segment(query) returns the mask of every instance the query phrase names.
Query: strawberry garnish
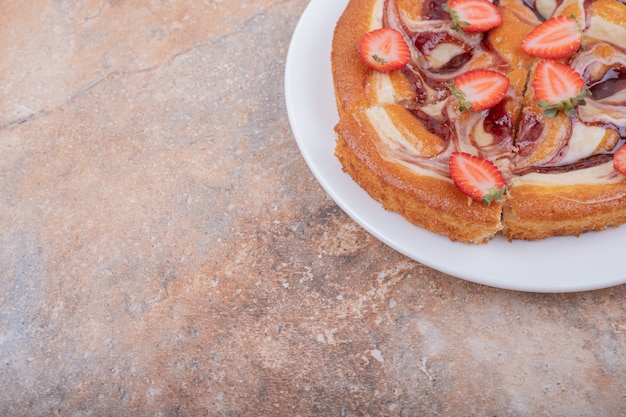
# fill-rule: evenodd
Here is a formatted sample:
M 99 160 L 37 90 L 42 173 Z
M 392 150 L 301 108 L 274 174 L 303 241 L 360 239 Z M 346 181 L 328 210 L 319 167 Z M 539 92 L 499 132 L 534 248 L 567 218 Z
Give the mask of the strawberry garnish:
M 581 48 L 582 40 L 582 31 L 576 19 L 572 17 L 560 16 L 549 19 L 540 24 L 530 33 L 524 39 L 521 45 L 521 49 L 525 52 L 536 57 L 557 59 L 569 56 Z
M 453 181 L 459 190 L 473 199 L 484 203 L 488 205 L 493 201 L 499 202 L 506 191 L 504 177 L 497 167 L 490 161 L 464 152 L 452 152 L 449 162 L 450 174 Z
M 614 154 L 613 159 L 614 169 L 623 174 L 626 175 L 626 146 L 623 146 Z
M 577 72 L 567 65 L 553 60 L 543 60 L 537 65 L 533 82 L 533 86 L 536 98 L 540 107 L 544 108 L 544 115 L 547 117 L 553 117 L 557 114 L 559 110 L 563 109 L 568 116 L 573 116 L 576 112 L 575 105 L 585 105 L 585 98 L 589 93 L 582 78 Z
M 381 72 L 388 72 L 401 69 L 409 62 L 411 55 L 409 48 L 402 34 L 397 30 L 390 28 L 382 28 L 367 33 L 362 37 L 360 45 L 360 53 L 365 64 L 371 68 Z
M 448 87 L 457 98 L 461 104 L 459 110 L 461 111 L 465 109 L 473 111 L 479 111 L 493 107 L 501 101 L 508 90 L 509 84 L 509 79 L 502 74 L 494 71 L 482 69 L 475 69 L 462 74 L 453 83 L 447 84 Z
M 461 29 L 466 32 L 470 33 L 481 32 L 485 32 L 498 26 L 502 23 L 502 17 L 498 9 L 494 4 L 487 0 L 450 0 L 443 5 L 443 9 L 450 14 L 451 19 L 453 23 L 453 29 L 457 30 Z

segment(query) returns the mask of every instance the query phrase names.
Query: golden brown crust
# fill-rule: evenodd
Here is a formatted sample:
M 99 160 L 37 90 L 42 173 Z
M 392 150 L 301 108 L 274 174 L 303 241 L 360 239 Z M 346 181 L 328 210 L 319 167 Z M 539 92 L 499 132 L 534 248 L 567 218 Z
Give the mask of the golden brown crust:
M 412 171 L 402 165 L 388 161 L 382 158 L 375 144 L 379 137 L 365 117 L 352 114 L 341 119 L 336 128 L 338 136 L 336 154 L 346 172 L 365 190 L 387 210 L 398 212 L 414 224 L 440 234 L 447 235 L 452 239 L 468 243 L 482 243 L 490 239 L 502 228 L 500 217 L 502 207 L 500 203 L 494 203 L 489 206 L 471 200 L 459 191 L 449 179 L 423 175 Z
M 504 220 L 504 228 L 503 233 L 510 239 L 517 239 L 536 240 L 551 236 L 570 235 L 579 235 L 584 232 L 593 230 L 598 231 L 603 230 L 610 226 L 618 226 L 626 221 L 626 179 L 614 184 L 582 184 L 562 186 L 542 186 L 529 184 L 509 187 L 509 198 L 503 212 Z
M 626 6 L 621 2 L 614 0 L 596 0 L 591 3 L 589 12 L 591 16 L 596 16 L 614 24 L 623 25 L 626 18 Z
M 423 127 L 420 120 L 403 107 L 413 107 L 416 94 L 404 73 L 399 71 L 388 74 L 376 73 L 366 67 L 360 59 L 358 48 L 361 37 L 376 26 L 373 16 L 380 16 L 380 11 L 373 10 L 381 4 L 375 0 L 351 0 L 337 24 L 333 39 L 331 59 L 334 84 L 340 120 L 336 127 L 337 140 L 335 153 L 345 171 L 366 191 L 386 209 L 397 212 L 415 225 L 465 243 L 484 243 L 500 232 L 510 239 L 534 240 L 556 235 L 578 235 L 590 230 L 599 230 L 626 222 L 626 176 L 616 180 L 617 172 L 606 182 L 564 184 L 547 180 L 536 182 L 517 181 L 519 170 L 562 157 L 560 150 L 568 144 L 576 125 L 561 113 L 555 118 L 546 120 L 537 104 L 529 82 L 536 59 L 523 53 L 519 47 L 519 40 L 533 29 L 539 21 L 519 0 L 500 0 L 504 24 L 490 33 L 489 41 L 493 53 L 506 62 L 508 76 L 511 82 L 511 99 L 505 107 L 517 124 L 517 115 L 539 121 L 542 134 L 538 144 L 511 143 L 511 152 L 518 151 L 507 170 L 508 193 L 503 202 L 487 205 L 471 200 L 457 189 L 444 170 L 427 165 L 414 164 L 414 160 L 445 158 L 449 151 L 448 138 L 443 138 Z M 607 18 L 613 13 L 622 13 L 626 7 L 615 0 L 600 0 L 593 5 L 592 15 Z M 615 131 L 609 130 L 599 135 L 593 154 L 614 151 L 619 138 Z M 578 1 L 564 1 L 560 9 L 582 16 Z M 408 156 L 389 155 L 389 148 L 409 147 Z M 456 122 L 464 126 L 472 120 L 463 113 Z M 414 19 L 419 18 L 414 6 L 406 15 Z M 397 0 L 401 8 L 416 2 Z M 471 62 L 474 67 L 488 61 L 479 59 Z M 599 54 L 611 48 L 598 48 Z
M 528 69 L 532 65 L 534 58 L 522 52 L 519 40 L 531 32 L 534 28 L 534 22 L 522 18 L 527 12 L 512 7 L 516 2 L 509 1 L 508 4 L 501 8 L 501 13 L 503 21 L 501 25 L 490 32 L 490 42 L 493 48 L 514 68 L 524 67 Z
M 359 46 L 361 37 L 370 30 L 373 11 L 376 0 L 354 0 L 349 2 L 344 12 L 338 21 L 334 32 L 331 55 L 332 73 L 339 114 L 342 115 L 368 106 L 369 102 L 367 97 L 366 86 L 370 72 L 362 62 L 359 52 Z

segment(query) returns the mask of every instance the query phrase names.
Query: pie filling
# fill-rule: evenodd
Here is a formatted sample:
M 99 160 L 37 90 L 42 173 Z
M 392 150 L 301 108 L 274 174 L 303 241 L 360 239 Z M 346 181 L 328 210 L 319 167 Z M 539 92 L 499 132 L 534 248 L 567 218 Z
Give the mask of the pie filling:
M 415 92 L 414 98 L 397 103 L 407 109 L 431 133 L 443 139 L 444 145 L 437 155 L 423 155 L 395 129 L 382 107 L 370 109 L 366 114 L 379 133 L 378 149 L 383 158 L 438 176 L 447 177 L 447 160 L 451 152 L 459 150 L 492 160 L 513 184 L 526 180 L 533 183 L 579 183 L 584 178 L 586 183 L 619 181 L 619 175 L 611 169 L 613 153 L 626 142 L 626 34 L 623 27 L 593 12 L 593 1 L 583 1 L 581 7 L 583 36 L 589 38 L 590 44 L 566 63 L 581 75 L 591 94 L 572 117 L 561 115 L 550 119 L 542 116 L 533 99 L 529 86 L 533 69 L 521 64 L 513 64 L 502 57 L 493 43 L 492 33 L 471 34 L 451 29 L 449 15 L 442 10 L 443 0 L 422 1 L 421 20 L 407 14 L 401 0 L 380 0 L 380 25 L 394 28 L 403 34 L 411 50 L 411 62 L 402 70 Z M 479 112 L 460 111 L 456 100 L 446 85 L 463 73 L 475 67 L 489 68 L 513 77 L 521 77 L 520 88 L 511 87 L 503 100 L 493 108 Z M 514 18 L 535 25 L 572 4 L 561 0 L 523 0 L 527 16 L 522 13 Z M 381 82 L 379 96 L 390 95 Z

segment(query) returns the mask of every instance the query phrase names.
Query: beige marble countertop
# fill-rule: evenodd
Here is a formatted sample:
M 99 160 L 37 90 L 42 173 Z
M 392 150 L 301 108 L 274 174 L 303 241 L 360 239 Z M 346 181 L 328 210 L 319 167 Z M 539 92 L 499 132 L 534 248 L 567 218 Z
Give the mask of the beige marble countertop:
M 581 293 L 533 294 L 490 288 L 445 275 L 400 255 L 367 233 L 338 208 L 318 184 L 300 154 L 289 125 L 284 101 L 283 76 L 289 40 L 308 0 L 85 0 L 77 1 L 0 1 L 0 380 L 0 416 L 498 416 L 623 416 L 626 412 L 626 286 Z

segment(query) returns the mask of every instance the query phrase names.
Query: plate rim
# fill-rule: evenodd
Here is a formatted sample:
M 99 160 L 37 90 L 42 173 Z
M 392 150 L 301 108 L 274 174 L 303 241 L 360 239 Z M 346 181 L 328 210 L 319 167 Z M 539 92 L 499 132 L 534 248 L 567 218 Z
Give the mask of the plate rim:
M 600 261 L 618 255 L 617 250 L 607 242 L 617 244 L 625 234 L 626 228 L 611 228 L 601 232 L 589 232 L 579 236 L 554 237 L 532 242 L 522 241 L 510 242 L 500 235 L 485 245 L 469 245 L 456 242 L 413 225 L 396 213 L 387 211 L 344 173 L 334 153 L 335 134 L 332 128 L 338 119 L 330 71 L 330 44 L 336 22 L 349 0 L 311 0 L 300 17 L 290 40 L 285 63 L 284 84 L 285 100 L 289 122 L 299 149 L 309 168 L 324 190 L 349 217 L 377 239 L 398 252 L 426 266 L 460 279 L 497 288 L 526 292 L 559 293 L 596 290 L 626 283 L 626 274 Z M 504 261 L 517 260 L 522 273 L 497 258 L 518 251 L 533 255 L 544 263 L 537 265 L 519 256 L 505 256 Z M 413 231 L 410 242 L 418 247 L 408 247 L 404 234 L 391 233 L 380 226 L 398 226 Z M 606 251 L 592 263 L 594 253 L 588 254 L 588 247 L 594 249 L 599 242 Z M 456 259 L 446 262 L 432 251 L 449 250 Z M 561 250 L 560 254 L 550 253 L 555 259 L 545 259 L 545 250 Z M 313 143 L 317 138 L 308 130 L 320 130 L 314 133 L 327 142 Z M 501 278 L 508 274 L 516 278 L 512 279 Z M 546 275 L 538 278 L 532 274 Z M 564 278 L 564 273 L 573 274 Z M 497 266 L 501 272 L 494 272 Z

